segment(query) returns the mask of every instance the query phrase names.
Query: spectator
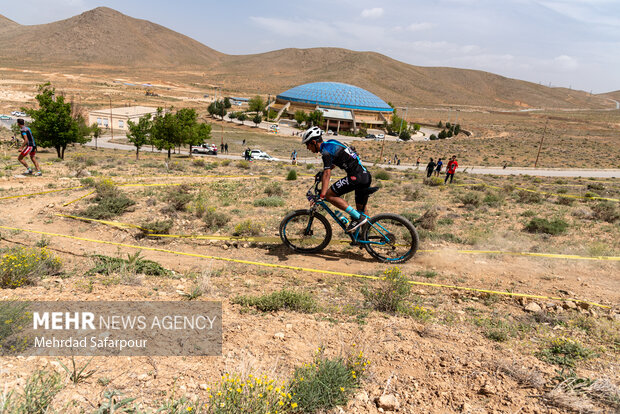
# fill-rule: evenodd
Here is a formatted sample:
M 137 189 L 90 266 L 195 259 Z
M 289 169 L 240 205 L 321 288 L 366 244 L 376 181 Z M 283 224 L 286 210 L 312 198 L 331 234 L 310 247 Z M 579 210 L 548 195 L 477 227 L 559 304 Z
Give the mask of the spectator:
M 430 178 L 434 170 L 436 165 L 433 159 L 434 158 L 430 158 L 430 162 L 428 163 L 426 168 L 427 174 L 427 178 Z
M 292 165 L 296 165 L 297 163 L 297 152 L 298 151 L 294 150 L 291 155 Z
M 452 182 L 456 168 L 458 167 L 458 163 L 456 159 L 456 155 L 453 155 L 447 166 L 446 175 L 444 182 L 444 184 L 446 184 L 448 180 L 449 177 L 450 179 L 450 183 L 453 183 Z
M 437 178 L 440 174 L 443 166 L 442 158 L 439 158 L 437 162 L 435 171 Z
M 220 153 L 222 153 L 223 155 L 224 151 L 224 144 L 222 141 L 220 148 Z
M 416 166 L 418 169 L 421 161 L 420 157 L 418 157 L 416 162 Z
M 228 145 L 226 142 L 224 145 L 224 150 L 227 155 L 228 153 Z

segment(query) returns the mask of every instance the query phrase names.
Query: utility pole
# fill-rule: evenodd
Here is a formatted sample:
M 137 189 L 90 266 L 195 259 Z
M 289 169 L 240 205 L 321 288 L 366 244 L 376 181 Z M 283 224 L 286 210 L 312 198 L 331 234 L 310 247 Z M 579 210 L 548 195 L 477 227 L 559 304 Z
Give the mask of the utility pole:
M 545 134 L 547 127 L 548 122 L 548 118 L 547 117 L 545 124 L 545 125 L 541 139 L 534 167 L 535 167 L 536 169 L 539 158 Z
M 112 141 L 114 139 L 113 132 L 113 126 L 112 109 L 112 104 L 111 97 L 109 94 L 105 94 L 108 96 L 110 104 L 110 123 L 111 137 Z

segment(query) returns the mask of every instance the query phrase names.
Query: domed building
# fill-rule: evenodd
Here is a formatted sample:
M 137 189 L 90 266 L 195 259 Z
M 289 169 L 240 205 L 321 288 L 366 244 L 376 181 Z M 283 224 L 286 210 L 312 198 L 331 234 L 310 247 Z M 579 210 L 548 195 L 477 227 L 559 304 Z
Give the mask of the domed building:
M 286 116 L 292 119 L 296 111 L 301 110 L 308 113 L 318 110 L 323 111 L 324 122 L 323 129 L 338 132 L 343 130 L 356 132 L 362 126 L 373 128 L 380 127 L 385 122 L 390 122 L 394 109 L 377 96 L 366 90 L 349 84 L 334 82 L 316 82 L 297 86 L 276 96 L 276 100 L 268 108 L 278 112 L 277 119 Z

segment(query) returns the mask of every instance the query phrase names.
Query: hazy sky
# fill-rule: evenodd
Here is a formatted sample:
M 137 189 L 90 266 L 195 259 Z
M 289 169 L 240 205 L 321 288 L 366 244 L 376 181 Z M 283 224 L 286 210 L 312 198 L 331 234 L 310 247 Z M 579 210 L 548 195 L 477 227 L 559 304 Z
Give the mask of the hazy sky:
M 111 0 L 104 3 L 91 0 L 0 0 L 0 13 L 23 25 L 46 23 L 67 18 L 99 6 L 109 7 L 133 17 L 149 20 L 191 37 L 219 51 L 229 54 L 258 53 L 282 48 L 341 47 L 359 51 L 375 51 L 410 64 L 424 66 L 443 66 L 482 70 L 546 85 L 569 87 L 597 93 L 620 90 L 620 0 L 393 0 L 381 1 L 359 0 L 217 1 L 163 0 Z

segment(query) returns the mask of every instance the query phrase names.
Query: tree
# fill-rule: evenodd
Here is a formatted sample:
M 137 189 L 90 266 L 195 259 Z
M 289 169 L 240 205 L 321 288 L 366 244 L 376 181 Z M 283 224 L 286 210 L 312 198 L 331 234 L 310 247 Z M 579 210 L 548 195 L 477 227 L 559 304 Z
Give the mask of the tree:
M 438 128 L 443 128 L 443 124 L 441 120 L 440 120 L 437 125 Z
M 319 110 L 315 110 L 308 115 L 307 120 L 311 125 L 312 126 L 319 126 L 323 124 L 324 118 L 323 112 Z
M 445 130 L 443 130 L 439 132 L 438 137 L 440 139 L 445 139 L 447 135 Z
M 435 134 L 431 134 L 430 136 L 430 140 L 436 140 L 438 139 L 436 135 Z
M 419 125 L 421 124 L 414 123 L 414 131 L 420 131 L 421 126 Z
M 136 148 L 136 160 L 140 159 L 139 158 L 139 151 L 141 147 L 149 143 L 152 125 L 151 114 L 146 114 L 138 119 L 138 123 L 134 123 L 132 120 L 128 121 L 128 131 L 126 135 L 129 140 Z
M 453 135 L 453 134 L 452 130 L 448 130 L 446 134 L 447 138 L 451 138 Z
M 187 108 L 183 108 L 176 112 L 178 133 L 177 134 L 176 144 L 181 145 L 185 144 L 189 146 L 189 152 L 191 157 L 192 146 L 199 145 L 204 141 L 198 137 L 197 130 L 198 123 L 197 122 L 197 112 L 193 109 Z
M 89 141 L 84 134 L 89 135 L 89 128 L 85 123 L 83 117 L 76 119 L 72 116 L 72 111 L 71 104 L 64 101 L 64 96 L 55 96 L 55 89 L 48 83 L 40 85 L 38 89 L 39 93 L 35 98 L 38 102 L 40 110 L 28 109 L 25 112 L 34 120 L 29 124 L 38 145 L 41 147 L 52 147 L 56 149 L 59 158 L 64 159 L 64 154 L 68 144 L 77 143 L 85 143 Z
M 211 135 L 212 128 L 211 124 L 202 123 L 198 123 L 196 127 L 196 131 L 197 137 L 200 143 L 204 143 L 204 141 L 212 138 Z
M 94 139 L 95 139 L 95 149 L 97 149 L 97 139 L 101 136 L 102 132 L 102 130 L 97 123 L 93 123 L 90 128 Z
M 235 119 L 237 118 L 238 114 L 237 112 L 230 112 L 229 114 L 229 118 L 231 121 L 231 122 Z
M 216 104 L 215 100 L 214 102 L 211 102 L 207 109 L 208 113 L 213 117 L 215 117 L 216 114 L 217 116 L 218 109 L 216 105 Z
M 454 128 L 454 135 L 458 135 L 460 133 L 461 129 L 460 124 L 456 124 Z
M 265 108 L 265 104 L 262 98 L 258 95 L 256 95 L 256 96 L 250 99 L 248 103 L 249 105 L 249 111 L 251 112 L 255 112 L 258 114 L 262 112 Z
M 255 125 L 257 128 L 262 121 L 262 116 L 260 114 L 256 114 L 253 118 L 252 121 Z
M 224 107 L 226 109 L 228 109 L 232 106 L 229 98 L 227 97 L 225 97 L 223 101 Z
M 247 120 L 247 115 L 244 113 L 242 112 L 237 115 L 237 119 L 242 122 L 242 125 L 244 125 L 244 121 Z
M 300 128 L 307 119 L 307 116 L 305 112 L 302 110 L 297 110 L 294 115 L 294 118 L 297 123 L 297 124 Z
M 411 139 L 411 135 L 408 130 L 404 129 L 405 130 L 402 130 L 399 136 L 400 139 L 404 141 L 407 141 Z
M 178 130 L 177 123 L 177 117 L 170 111 L 165 112 L 161 107 L 157 109 L 157 113 L 154 118 L 151 130 L 151 134 L 152 142 L 158 150 L 166 149 L 168 159 L 171 159 L 171 150 L 175 147 L 176 143 L 175 138 Z
M 277 116 L 277 112 L 276 111 L 269 109 L 271 110 L 268 110 L 267 118 L 270 120 L 275 120 L 276 116 Z

